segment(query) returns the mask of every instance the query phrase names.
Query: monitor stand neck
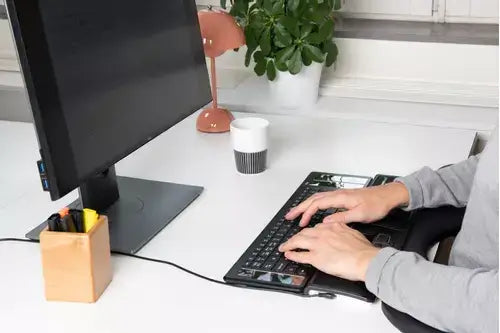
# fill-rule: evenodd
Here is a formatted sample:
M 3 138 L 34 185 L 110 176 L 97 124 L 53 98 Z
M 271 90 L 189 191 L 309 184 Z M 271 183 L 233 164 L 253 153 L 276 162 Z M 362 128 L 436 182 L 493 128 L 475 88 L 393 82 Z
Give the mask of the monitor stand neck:
M 104 211 L 119 199 L 119 193 L 116 174 L 114 165 L 104 171 L 88 179 L 80 185 L 79 190 L 80 199 L 82 203 L 82 207 L 91 207 L 97 211 Z

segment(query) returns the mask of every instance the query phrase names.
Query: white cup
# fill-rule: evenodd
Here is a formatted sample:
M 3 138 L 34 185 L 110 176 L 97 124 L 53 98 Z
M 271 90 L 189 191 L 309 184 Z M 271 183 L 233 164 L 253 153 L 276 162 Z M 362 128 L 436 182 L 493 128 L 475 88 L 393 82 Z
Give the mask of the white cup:
M 233 147 L 237 171 L 244 174 L 257 174 L 262 172 L 266 169 L 267 163 L 268 135 L 269 121 L 261 118 L 250 117 L 248 118 L 240 118 L 231 122 L 230 127 L 231 138 Z

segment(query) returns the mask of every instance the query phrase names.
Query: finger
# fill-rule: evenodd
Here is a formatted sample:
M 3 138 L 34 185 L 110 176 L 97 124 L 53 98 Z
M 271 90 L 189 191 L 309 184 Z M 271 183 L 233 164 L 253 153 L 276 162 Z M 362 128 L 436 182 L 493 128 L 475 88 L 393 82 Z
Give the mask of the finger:
M 319 233 L 317 229 L 313 228 L 305 228 L 301 230 L 297 235 L 301 235 L 312 238 L 317 238 L 319 235 Z
M 329 192 L 320 192 L 322 193 L 317 193 L 305 200 L 297 206 L 291 209 L 285 216 L 286 219 L 291 220 L 295 219 L 307 209 L 311 203 L 313 201 L 319 198 L 321 198 L 327 195 L 328 195 Z
M 311 264 L 312 262 L 313 257 L 311 253 L 312 252 L 304 252 L 288 251 L 284 253 L 284 254 L 286 258 L 292 261 L 303 264 Z
M 324 218 L 322 222 L 329 223 L 340 223 L 345 224 L 362 220 L 358 210 L 354 209 L 350 210 L 348 210 L 335 213 Z
M 315 200 L 313 200 L 309 206 L 303 213 L 301 219 L 299 223 L 300 226 L 306 226 L 309 222 L 312 217 L 318 210 L 323 209 L 327 209 L 336 206 L 336 202 L 338 202 L 338 198 L 335 197 L 337 196 L 329 196 L 327 197 L 319 198 Z
M 293 250 L 298 249 L 310 250 L 312 247 L 314 243 L 314 239 L 303 235 L 297 234 L 284 243 L 280 245 L 279 250 L 279 251 L 284 252 Z

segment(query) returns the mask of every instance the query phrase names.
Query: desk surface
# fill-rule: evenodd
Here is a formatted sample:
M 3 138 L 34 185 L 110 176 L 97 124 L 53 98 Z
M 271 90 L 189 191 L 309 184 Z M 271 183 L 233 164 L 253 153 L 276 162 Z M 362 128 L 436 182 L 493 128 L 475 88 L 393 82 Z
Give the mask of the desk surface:
M 196 131 L 194 114 L 117 164 L 117 173 L 121 175 L 205 186 L 203 194 L 138 253 L 142 255 L 170 260 L 207 276 L 220 279 L 263 228 L 310 171 L 315 170 L 373 176 L 377 173 L 405 175 L 425 164 L 435 168 L 467 158 L 476 135 L 473 131 L 331 119 L 316 119 L 294 116 L 264 115 L 270 122 L 270 168 L 261 175 L 241 176 L 235 170 L 229 134 L 204 134 Z M 174 328 L 178 331 L 265 332 L 277 331 L 302 332 L 320 329 L 341 332 L 391 332 L 396 331 L 382 314 L 379 303 L 371 304 L 340 296 L 336 300 L 308 299 L 287 295 L 215 285 L 167 266 L 117 256 L 113 257 L 114 279 L 99 301 L 94 305 L 52 302 L 45 302 L 38 246 L 32 244 L 0 243 L 0 314 L 2 331 L 63 332 L 124 332 L 163 331 Z M 76 191 L 56 202 L 51 202 L 48 195 L 41 191 L 35 161 L 39 158 L 34 130 L 31 124 L 0 122 L 0 237 L 22 237 L 29 228 L 37 224 L 52 212 L 76 198 Z

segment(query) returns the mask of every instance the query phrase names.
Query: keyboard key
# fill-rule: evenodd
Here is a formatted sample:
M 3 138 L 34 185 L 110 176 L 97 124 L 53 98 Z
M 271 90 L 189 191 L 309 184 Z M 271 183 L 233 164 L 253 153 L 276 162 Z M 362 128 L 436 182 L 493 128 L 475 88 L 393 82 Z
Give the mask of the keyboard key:
M 285 269 L 285 273 L 291 274 L 295 274 L 298 267 L 298 265 L 294 264 L 289 264 Z
M 260 255 L 260 256 L 265 257 L 267 258 L 271 253 L 271 251 L 263 251 Z
M 260 268 L 262 266 L 262 262 L 255 262 L 253 263 L 252 263 L 251 267 L 254 268 Z
M 281 259 L 276 265 L 274 269 L 274 271 L 279 272 L 283 272 L 283 271 L 288 263 L 289 262 L 285 259 Z
M 270 247 L 272 247 L 273 251 L 280 243 L 279 241 L 270 241 L 267 246 Z
M 268 245 L 266 248 L 265 247 L 263 252 L 270 252 L 274 251 L 276 247 L 274 246 Z
M 265 263 L 263 267 L 264 270 L 271 271 L 274 265 L 273 263 Z
M 271 256 L 267 261 L 266 263 L 271 263 L 275 264 L 280 258 L 280 256 Z

